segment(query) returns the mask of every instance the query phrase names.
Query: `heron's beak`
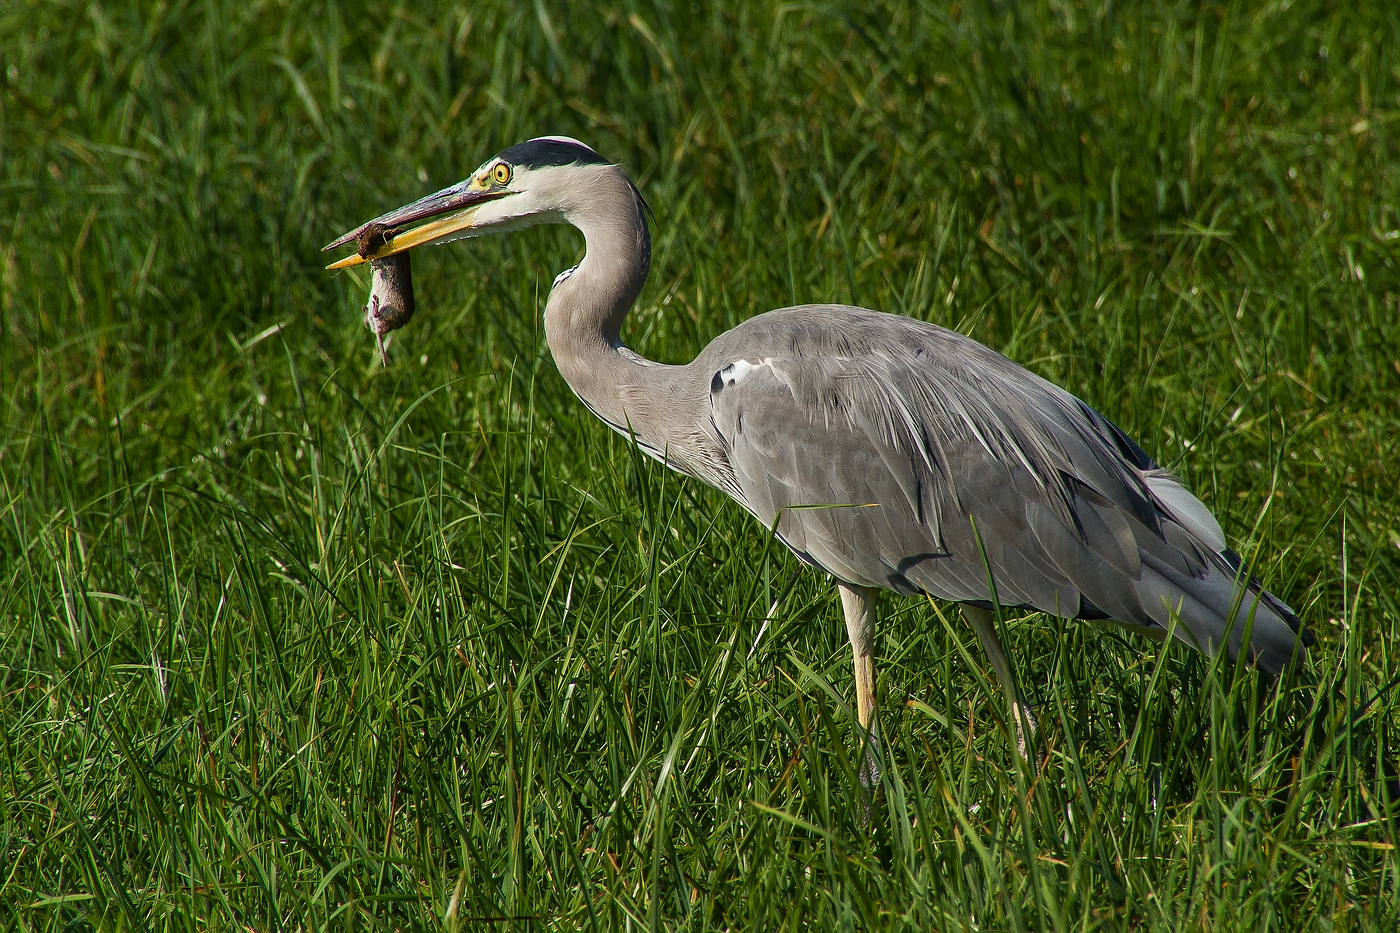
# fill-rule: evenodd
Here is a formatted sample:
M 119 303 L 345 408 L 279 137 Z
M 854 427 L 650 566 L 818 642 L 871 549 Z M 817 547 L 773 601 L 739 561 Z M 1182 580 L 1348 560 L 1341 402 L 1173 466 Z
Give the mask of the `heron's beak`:
M 504 190 L 483 190 L 472 187 L 472 181 L 464 181 L 376 218 L 345 234 L 323 248 L 325 252 L 347 245 L 357 245 L 362 234 L 373 227 L 382 232 L 368 251 L 356 253 L 328 265 L 327 269 L 335 270 L 378 259 L 457 234 L 473 226 L 474 219 L 482 204 L 515 193 Z M 401 233 L 398 228 L 431 218 L 438 218 Z

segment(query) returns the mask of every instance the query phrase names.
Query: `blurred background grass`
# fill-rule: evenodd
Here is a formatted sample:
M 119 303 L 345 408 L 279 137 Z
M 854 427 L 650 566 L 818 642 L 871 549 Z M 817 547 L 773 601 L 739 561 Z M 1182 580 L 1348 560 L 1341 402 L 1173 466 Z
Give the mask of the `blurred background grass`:
M 1394 929 L 1399 917 L 1393 809 L 1400 454 L 1400 9 L 1388 2 L 748 4 L 210 2 L 14 2 L 0 9 L 0 913 L 14 929 L 386 928 L 609 929 Z M 1014 659 L 1043 720 L 1049 759 L 1037 778 L 1018 772 L 981 652 L 947 606 L 889 599 L 880 641 L 882 711 L 890 746 L 883 806 L 868 828 L 854 776 L 849 660 L 833 591 L 718 495 L 641 461 L 576 403 L 550 363 L 537 320 L 552 277 L 580 255 L 578 235 L 558 228 L 420 253 L 417 316 L 381 369 L 361 317 L 365 278 L 324 274 L 319 246 L 361 221 L 458 179 L 503 146 L 543 133 L 575 135 L 628 167 L 656 211 L 654 272 L 625 335 L 642 354 L 678 362 L 748 315 L 790 303 L 835 300 L 919 316 L 976 336 L 1099 407 L 1189 480 L 1269 583 L 1320 635 L 1307 675 L 1284 684 L 1036 615 L 1011 623 Z

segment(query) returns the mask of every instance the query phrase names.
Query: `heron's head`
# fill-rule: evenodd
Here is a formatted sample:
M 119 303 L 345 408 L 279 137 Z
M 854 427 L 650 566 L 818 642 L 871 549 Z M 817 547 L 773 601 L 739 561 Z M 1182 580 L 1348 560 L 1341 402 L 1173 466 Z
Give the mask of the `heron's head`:
M 331 242 L 324 251 L 355 244 L 359 251 L 328 266 L 337 269 L 388 256 L 422 245 L 441 243 L 492 232 L 504 232 L 535 224 L 566 222 L 572 212 L 587 202 L 591 189 L 621 179 L 621 171 L 585 144 L 567 137 L 541 137 L 510 147 L 488 161 L 465 180 L 377 218 Z M 362 238 L 367 231 L 376 235 Z

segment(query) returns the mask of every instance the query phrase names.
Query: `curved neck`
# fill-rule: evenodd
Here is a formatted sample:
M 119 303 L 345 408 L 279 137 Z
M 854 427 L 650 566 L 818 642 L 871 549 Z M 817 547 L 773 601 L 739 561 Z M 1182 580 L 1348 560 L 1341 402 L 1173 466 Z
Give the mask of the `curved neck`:
M 620 327 L 645 284 L 650 264 L 650 238 L 639 195 L 618 169 L 598 173 L 587 194 L 561 212 L 563 218 L 584 233 L 587 252 L 578 267 L 557 279 L 547 301 L 544 316 L 546 339 L 559 370 L 576 394 L 602 418 L 619 427 L 630 426 L 641 436 L 640 425 L 650 422 L 651 409 L 645 389 L 659 378 L 664 367 L 655 366 L 630 353 L 621 353 Z
M 546 334 L 553 349 L 555 336 L 591 334 L 601 336 L 609 345 L 617 345 L 622 323 L 644 285 L 650 268 L 650 237 L 639 195 L 619 170 L 609 166 L 610 171 L 597 173 L 586 195 L 561 212 L 563 219 L 583 232 L 586 243 L 585 257 L 576 268 L 556 281 L 548 300 L 545 313 Z

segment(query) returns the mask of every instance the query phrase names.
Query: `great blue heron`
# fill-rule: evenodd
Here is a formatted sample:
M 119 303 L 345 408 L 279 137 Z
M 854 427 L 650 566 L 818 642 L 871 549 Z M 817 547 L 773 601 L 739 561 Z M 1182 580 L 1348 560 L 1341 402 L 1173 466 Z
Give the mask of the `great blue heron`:
M 778 535 L 803 561 L 832 575 L 838 588 L 854 658 L 858 718 L 866 743 L 876 749 L 873 633 L 880 590 L 958 601 L 987 652 L 1010 706 L 1022 755 L 1035 726 L 993 625 L 993 603 L 1083 620 L 1108 620 L 1161 640 L 1170 632 L 1208 655 L 1225 648 L 1274 674 L 1302 656 L 1311 640 L 1292 610 L 1250 576 L 1209 510 L 1119 428 L 1082 401 L 965 335 L 920 320 L 843 305 L 804 305 L 764 313 L 717 337 L 687 365 L 664 365 L 645 359 L 622 344 L 620 327 L 648 277 L 651 243 L 641 196 L 620 168 L 574 138 L 542 137 L 507 148 L 462 182 L 378 218 L 326 246 L 326 250 L 360 240 L 362 251 L 329 266 L 333 269 L 386 257 L 418 246 L 546 223 L 570 223 L 585 235 L 585 258 L 555 278 L 543 315 L 547 341 L 561 375 L 590 411 L 667 466 L 722 490 Z M 879 779 L 869 755 L 861 783 Z

